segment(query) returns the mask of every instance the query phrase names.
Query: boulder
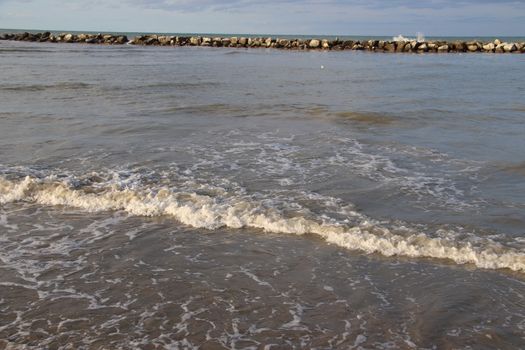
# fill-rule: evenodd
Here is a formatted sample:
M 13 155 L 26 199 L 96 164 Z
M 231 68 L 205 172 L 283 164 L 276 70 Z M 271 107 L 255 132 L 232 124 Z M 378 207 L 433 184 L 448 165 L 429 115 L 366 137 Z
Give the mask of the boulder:
M 508 53 L 516 51 L 517 49 L 516 45 L 513 43 L 505 43 L 503 46 L 503 50 Z
M 501 45 L 502 43 L 499 39 L 495 39 L 494 41 L 494 45 L 497 46 Z
M 291 46 L 291 44 L 289 40 L 285 39 L 278 39 L 277 42 L 277 47 L 286 48 L 290 48 Z
M 212 42 L 212 39 L 209 37 L 203 37 L 201 42 L 201 46 L 211 46 Z
M 384 43 L 383 46 L 384 51 L 391 52 L 395 52 L 396 50 L 396 46 L 395 42 L 386 42 L 388 43 Z
M 480 49 L 479 48 L 477 44 L 471 44 L 467 45 L 467 50 L 470 52 L 476 52 Z
M 245 37 L 241 37 L 238 42 L 238 44 L 242 46 L 246 46 L 248 42 L 248 39 Z
M 441 53 L 448 52 L 449 50 L 449 45 L 445 45 L 447 44 L 443 45 L 442 45 L 438 47 L 437 51 Z
M 71 34 L 68 34 L 64 35 L 62 40 L 66 42 L 72 42 L 73 40 L 73 35 Z
M 417 48 L 418 52 L 427 52 L 428 50 L 428 44 L 426 42 L 422 42 L 421 44 L 420 42 Z
M 238 38 L 236 37 L 232 37 L 231 36 L 230 41 L 231 46 L 236 46 L 238 43 Z
M 453 43 L 453 49 L 458 52 L 466 52 L 467 50 L 467 46 L 465 42 L 458 41 L 458 42 Z
M 231 39 L 229 38 L 224 38 L 220 41 L 222 42 L 222 46 L 227 47 L 229 47 L 231 43 Z
M 346 40 L 348 41 L 344 41 L 343 44 L 342 44 L 345 49 L 352 49 L 352 48 L 354 45 L 354 41 L 350 40 Z
M 272 46 L 272 42 L 273 42 L 271 37 L 268 37 L 265 41 L 265 46 L 268 48 Z
M 144 41 L 145 45 L 157 45 L 159 43 L 157 37 L 155 36 L 150 36 Z
M 189 45 L 195 46 L 199 46 L 201 43 L 201 37 L 190 37 L 189 43 L 191 44 Z
M 308 45 L 308 46 L 313 49 L 319 48 L 320 44 L 320 41 L 316 39 L 311 39 Z
M 433 51 L 437 50 L 438 46 L 435 42 L 429 42 L 427 43 L 429 51 Z
M 482 47 L 484 51 L 489 52 L 494 52 L 495 48 L 496 47 L 494 43 L 488 43 L 484 45 L 482 46 L 484 47 Z
M 25 41 L 29 36 L 29 33 L 27 32 L 23 32 L 25 33 L 19 33 L 15 35 L 15 40 L 21 41 Z
M 142 45 L 145 38 L 141 36 L 136 36 L 131 40 L 131 44 L 136 45 Z M 87 43 L 94 43 L 92 42 L 96 39 L 93 37 L 88 37 L 86 40 Z
M 329 41 L 325 39 L 324 41 L 323 39 L 321 45 L 323 49 L 330 49 L 331 47 L 331 45 Z
M 161 45 L 169 45 L 171 41 L 171 38 L 167 36 L 160 36 L 159 35 L 158 40 Z
M 128 41 L 128 39 L 126 35 L 120 35 L 122 36 L 118 36 L 117 40 L 115 41 L 119 44 L 126 44 Z

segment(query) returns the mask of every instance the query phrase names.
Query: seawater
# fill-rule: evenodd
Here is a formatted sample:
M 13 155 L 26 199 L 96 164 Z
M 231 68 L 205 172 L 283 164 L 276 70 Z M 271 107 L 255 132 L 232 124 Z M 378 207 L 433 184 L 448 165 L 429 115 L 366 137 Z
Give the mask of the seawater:
M 145 348 L 517 348 L 525 343 L 525 275 L 525 144 L 524 59 L 521 55 L 449 54 L 386 54 L 355 52 L 287 52 L 222 48 L 120 47 L 2 42 L 0 48 L 0 312 L 0 347 Z

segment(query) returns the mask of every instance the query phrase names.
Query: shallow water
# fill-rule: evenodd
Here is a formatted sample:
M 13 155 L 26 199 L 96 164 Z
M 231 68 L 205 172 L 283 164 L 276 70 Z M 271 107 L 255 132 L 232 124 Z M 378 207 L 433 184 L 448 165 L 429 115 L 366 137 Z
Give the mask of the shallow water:
M 22 344 L 53 348 L 154 347 L 251 348 L 516 348 L 525 344 L 525 262 L 524 95 L 523 55 L 399 55 L 353 52 L 281 52 L 277 50 L 118 47 L 2 42 L 0 46 L 0 229 L 0 348 Z

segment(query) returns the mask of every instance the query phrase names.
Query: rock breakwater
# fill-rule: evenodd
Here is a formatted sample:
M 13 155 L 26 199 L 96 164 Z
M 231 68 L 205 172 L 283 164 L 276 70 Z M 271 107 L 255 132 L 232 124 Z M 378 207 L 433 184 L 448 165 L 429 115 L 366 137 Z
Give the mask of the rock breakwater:
M 440 41 L 394 40 L 390 41 L 380 40 L 369 40 L 309 39 L 290 39 L 267 37 L 222 37 L 192 36 L 175 36 L 152 34 L 140 35 L 130 39 L 125 35 L 113 34 L 82 34 L 64 33 L 58 34 L 49 32 L 37 33 L 23 32 L 25 33 L 6 33 L 0 34 L 0 40 L 7 40 L 37 42 L 98 44 L 115 45 L 121 45 L 125 44 L 151 46 L 191 46 L 214 47 L 247 48 L 271 48 L 289 50 L 357 50 L 377 52 L 418 53 L 449 53 L 475 52 L 496 53 L 525 53 L 525 42 L 502 42 L 497 39 L 492 42 L 470 41 Z
M 103 34 L 77 34 L 67 33 L 55 34 L 50 32 L 34 33 L 25 32 L 21 33 L 4 33 L 0 34 L 0 40 L 25 41 L 30 42 L 73 43 L 103 44 L 127 44 L 129 41 L 126 35 Z

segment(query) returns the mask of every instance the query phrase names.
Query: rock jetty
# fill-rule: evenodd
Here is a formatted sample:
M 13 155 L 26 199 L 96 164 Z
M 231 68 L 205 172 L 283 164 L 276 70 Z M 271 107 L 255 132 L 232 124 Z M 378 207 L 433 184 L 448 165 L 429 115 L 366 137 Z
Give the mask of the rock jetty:
M 31 42 L 72 43 L 104 44 L 127 44 L 129 41 L 126 35 L 100 34 L 76 34 L 68 33 L 54 34 L 50 32 L 36 33 L 31 33 L 26 32 L 22 33 L 6 33 L 0 34 L 0 40 L 25 41 Z
M 406 40 L 399 41 L 371 40 L 357 40 L 321 39 L 317 38 L 309 39 L 292 39 L 265 37 L 217 37 L 195 36 L 173 36 L 152 34 L 142 35 L 129 39 L 125 35 L 113 34 L 83 34 L 63 33 L 59 34 L 47 32 L 41 33 L 6 33 L 0 34 L 0 40 L 7 40 L 37 42 L 97 44 L 114 45 L 121 45 L 125 44 L 151 46 L 191 46 L 214 47 L 247 48 L 271 48 L 289 50 L 358 50 L 378 52 L 407 53 L 457 53 L 466 52 L 473 53 L 477 52 L 492 53 L 525 53 L 525 42 L 508 43 L 496 40 L 492 42 L 470 41 L 428 41 Z

